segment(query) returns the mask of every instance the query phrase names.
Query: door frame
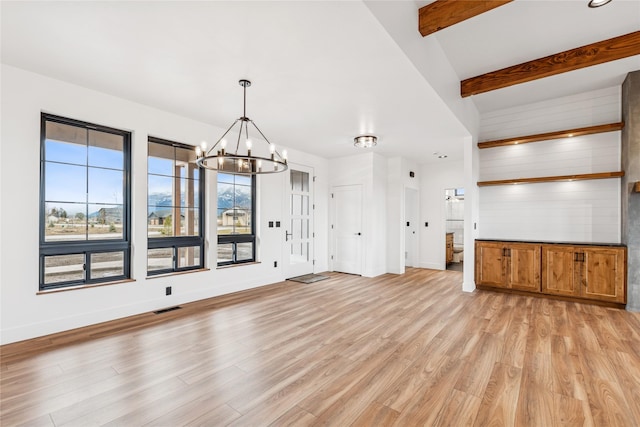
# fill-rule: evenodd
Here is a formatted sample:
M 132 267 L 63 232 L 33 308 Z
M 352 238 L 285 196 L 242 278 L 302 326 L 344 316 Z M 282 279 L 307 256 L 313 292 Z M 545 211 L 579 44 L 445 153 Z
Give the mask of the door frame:
M 406 254 L 410 248 L 412 251 L 412 265 L 409 267 L 418 267 L 420 263 L 419 253 L 420 231 L 419 225 L 420 199 L 420 193 L 418 189 L 408 186 L 404 186 L 404 215 L 403 219 L 404 241 L 402 258 L 403 260 L 403 269 L 407 267 L 407 261 Z M 414 229 L 415 238 L 414 236 L 412 247 L 410 247 L 406 237 L 407 233 L 407 228 L 406 223 L 411 220 L 415 223 L 410 228 Z M 409 212 L 408 197 L 409 192 L 411 192 L 413 196 L 412 212 Z

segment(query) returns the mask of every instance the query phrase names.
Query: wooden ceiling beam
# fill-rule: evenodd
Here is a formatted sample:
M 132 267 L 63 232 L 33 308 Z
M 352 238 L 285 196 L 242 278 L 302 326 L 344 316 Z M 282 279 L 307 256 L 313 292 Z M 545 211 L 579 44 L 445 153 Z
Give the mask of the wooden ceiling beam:
M 503 5 L 513 0 L 495 0 L 491 1 L 479 0 L 472 1 L 462 0 L 438 0 L 419 9 L 419 30 L 423 37 L 434 33 L 442 29 L 453 25 Z
M 624 126 L 624 122 L 617 122 L 608 124 L 564 130 L 532 135 L 490 141 L 480 142 L 476 145 L 481 149 L 522 144 L 544 141 L 571 137 L 575 137 L 599 133 L 603 133 L 622 130 Z
M 576 48 L 481 75 L 461 81 L 461 97 L 466 97 L 522 83 L 616 60 L 640 54 L 640 30 L 628 34 Z

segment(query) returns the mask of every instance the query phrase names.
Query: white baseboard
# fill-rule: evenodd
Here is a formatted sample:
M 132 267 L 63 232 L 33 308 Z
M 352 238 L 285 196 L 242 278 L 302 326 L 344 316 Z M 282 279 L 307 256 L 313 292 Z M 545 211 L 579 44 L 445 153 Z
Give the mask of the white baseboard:
M 442 270 L 446 269 L 442 267 L 441 264 L 437 263 L 428 262 L 424 263 L 419 263 L 419 267 L 421 268 L 438 270 Z

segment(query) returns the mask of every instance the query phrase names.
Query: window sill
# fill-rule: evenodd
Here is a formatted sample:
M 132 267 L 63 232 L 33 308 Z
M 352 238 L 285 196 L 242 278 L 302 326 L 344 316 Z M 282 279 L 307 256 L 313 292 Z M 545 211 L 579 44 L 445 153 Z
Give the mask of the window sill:
M 250 262 L 234 264 L 225 265 L 216 267 L 217 270 L 231 268 L 240 267 L 250 265 L 262 264 L 258 261 L 253 261 L 255 262 Z
M 147 280 L 151 279 L 167 277 L 186 274 L 195 273 L 199 272 L 210 271 L 210 269 L 208 268 L 201 268 L 203 269 L 198 269 L 182 271 L 173 272 L 154 275 L 148 276 L 146 278 Z
M 73 286 L 66 287 L 62 288 L 58 288 L 47 290 L 41 290 L 36 293 L 36 295 L 42 295 L 70 291 L 99 287 L 108 286 L 126 283 L 135 282 L 135 279 L 125 279 L 109 282 L 105 282 L 92 284 Z

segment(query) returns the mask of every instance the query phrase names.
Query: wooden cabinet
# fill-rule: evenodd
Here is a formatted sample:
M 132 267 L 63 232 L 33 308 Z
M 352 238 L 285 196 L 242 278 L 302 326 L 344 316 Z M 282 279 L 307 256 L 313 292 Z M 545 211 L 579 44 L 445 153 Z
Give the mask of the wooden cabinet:
M 488 242 L 476 241 L 476 284 L 496 287 L 540 292 L 540 266 L 541 246 L 537 244 L 501 242 Z
M 488 287 L 509 289 L 619 304 L 626 304 L 626 248 L 621 246 L 609 246 L 558 244 L 545 244 L 491 241 L 476 241 L 476 284 L 480 287 Z
M 581 270 L 581 264 L 576 263 L 576 257 L 574 246 L 550 245 L 542 245 L 542 293 L 570 296 L 580 296 Z
M 587 246 L 577 245 L 571 246 L 557 245 L 542 245 L 542 272 L 543 276 L 542 285 L 542 293 L 570 296 L 595 300 L 622 303 L 626 303 L 626 248 L 620 247 Z
M 453 233 L 446 233 L 446 264 L 450 264 L 453 260 L 454 250 L 454 244 Z
M 582 248 L 583 255 L 582 258 L 582 272 L 583 276 L 581 294 L 582 297 L 596 300 L 626 303 L 626 248 L 611 248 L 602 247 L 598 248 Z

